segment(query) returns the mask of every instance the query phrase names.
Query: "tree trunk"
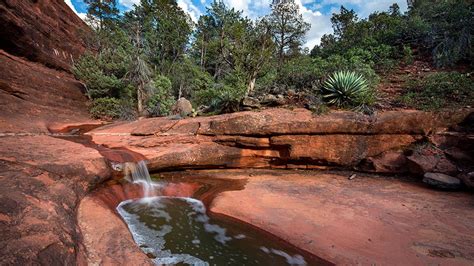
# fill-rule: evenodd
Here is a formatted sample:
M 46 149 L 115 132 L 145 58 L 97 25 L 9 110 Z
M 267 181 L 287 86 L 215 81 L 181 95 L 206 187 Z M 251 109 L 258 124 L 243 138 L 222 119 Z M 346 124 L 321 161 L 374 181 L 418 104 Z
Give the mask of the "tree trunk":
M 254 90 L 256 81 L 256 77 L 255 76 L 257 75 L 253 75 L 249 81 L 247 86 L 247 90 L 246 95 L 247 96 Z
M 143 104 L 144 100 L 143 87 L 141 84 L 138 88 L 137 93 L 137 97 L 138 111 L 138 115 L 141 116 L 143 115 L 144 108 Z
M 201 44 L 201 52 L 200 65 L 202 69 L 204 66 L 204 52 L 205 54 L 204 49 L 205 49 L 204 46 L 204 39 L 203 37 Z

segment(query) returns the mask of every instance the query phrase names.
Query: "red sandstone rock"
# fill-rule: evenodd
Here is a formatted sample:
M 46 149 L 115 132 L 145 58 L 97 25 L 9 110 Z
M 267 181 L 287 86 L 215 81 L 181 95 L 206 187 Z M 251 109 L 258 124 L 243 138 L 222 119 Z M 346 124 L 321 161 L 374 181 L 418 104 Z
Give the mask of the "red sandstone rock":
M 309 159 L 317 161 L 323 161 L 335 164 L 348 166 L 355 165 L 363 159 L 368 157 L 372 157 L 393 149 L 399 149 L 407 146 L 415 142 L 417 138 L 410 135 L 374 135 L 370 136 L 364 135 L 316 135 L 312 136 L 304 135 L 289 135 L 285 136 L 271 137 L 271 144 L 278 146 L 289 146 L 289 159 Z
M 112 147 L 123 147 L 146 156 L 150 163 L 151 169 L 156 170 L 175 168 L 230 167 L 234 168 L 253 167 L 279 167 L 286 168 L 290 167 L 305 168 L 312 165 L 334 164 L 349 167 L 355 166 L 365 159 L 374 158 L 385 153 L 403 151 L 422 137 L 424 132 L 432 132 L 448 127 L 463 119 L 457 115 L 450 121 L 434 121 L 436 115 L 417 111 L 406 111 L 383 113 L 370 117 L 348 112 L 337 112 L 322 116 L 313 116 L 309 111 L 300 109 L 293 111 L 282 109 L 270 109 L 259 112 L 244 112 L 218 116 L 176 120 L 164 118 L 146 119 L 129 123 L 120 123 L 96 129 L 89 133 L 96 143 Z M 386 171 L 406 172 L 407 166 L 400 160 L 394 162 L 395 158 L 386 158 L 386 164 L 391 159 L 395 165 L 383 167 L 380 161 L 375 170 Z M 397 118 L 400 124 L 396 127 Z
M 86 259 L 87 265 L 153 265 L 150 259 L 139 248 L 133 240 L 127 226 L 120 218 L 116 216 L 115 208 L 110 208 L 100 201 L 92 197 L 86 197 L 81 202 L 78 211 L 78 224 L 80 228 L 83 239 L 83 244 L 85 248 Z
M 223 144 L 223 145 L 236 146 L 250 147 L 257 148 L 269 148 L 271 147 L 270 140 L 269 138 L 259 138 L 240 136 L 232 136 L 225 135 L 221 136 L 216 136 L 215 141 L 215 142 Z
M 473 110 L 465 109 L 455 112 L 449 112 L 436 114 L 419 111 L 396 111 L 384 112 L 371 116 L 367 116 L 352 112 L 332 112 L 328 114 L 318 116 L 312 114 L 309 110 L 301 109 L 296 109 L 293 111 L 285 109 L 269 109 L 259 112 L 243 112 L 216 117 L 209 122 L 201 124 L 200 134 L 223 135 L 270 135 L 293 134 L 402 134 L 423 135 L 432 132 L 436 132 L 442 129 L 450 127 L 459 123 Z
M 403 152 L 397 151 L 388 151 L 374 157 L 369 157 L 365 163 L 361 166 L 361 170 L 365 171 L 381 173 L 403 173 L 408 172 L 407 159 Z
M 90 30 L 86 24 L 71 10 L 63 0 L 42 0 L 38 1 L 24 0 L 2 0 L 0 4 L 0 48 L 12 54 L 30 59 L 28 60 L 39 62 L 47 66 L 65 70 L 69 70 L 73 62 L 85 49 L 85 44 L 83 38 Z
M 355 180 L 348 180 L 349 173 L 334 174 L 306 171 L 286 171 L 254 170 L 249 178 L 247 169 L 238 171 L 205 171 L 203 175 L 217 178 L 248 179 L 244 190 L 224 192 L 216 198 L 211 206 L 211 212 L 222 214 L 250 223 L 282 238 L 297 246 L 338 265 L 444 265 L 471 265 L 474 260 L 474 245 L 472 239 L 474 212 L 473 206 L 465 203 L 471 201 L 472 195 L 465 193 L 451 193 L 431 190 L 413 183 L 381 177 L 369 177 L 359 174 Z M 186 175 L 200 175 L 195 172 Z
M 87 109 L 86 102 L 86 98 L 81 91 L 82 85 L 70 75 L 64 72 L 53 70 L 36 63 L 29 62 L 17 57 L 8 54 L 0 50 L 0 133 L 12 132 L 16 133 L 21 132 L 32 132 L 36 133 L 40 132 L 44 133 L 49 132 L 48 128 L 58 129 L 62 128 L 66 124 L 97 124 L 97 121 L 90 119 Z
M 458 171 L 457 167 L 451 161 L 447 159 L 443 152 L 441 150 L 430 147 L 423 147 L 423 148 L 416 150 L 413 155 L 407 157 L 408 161 L 408 165 L 411 172 L 417 174 L 424 174 L 430 172 L 442 173 L 447 174 L 456 174 Z
M 102 182 L 109 177 L 109 170 L 103 158 L 97 151 L 75 143 L 46 136 L 32 136 L 30 137 L 0 137 L 0 231 L 2 236 L 0 240 L 0 256 L 2 264 L 15 265 L 26 265 L 34 263 L 46 265 L 55 265 L 74 264 L 85 255 L 79 251 L 79 235 L 76 231 L 76 208 L 79 201 L 94 185 Z

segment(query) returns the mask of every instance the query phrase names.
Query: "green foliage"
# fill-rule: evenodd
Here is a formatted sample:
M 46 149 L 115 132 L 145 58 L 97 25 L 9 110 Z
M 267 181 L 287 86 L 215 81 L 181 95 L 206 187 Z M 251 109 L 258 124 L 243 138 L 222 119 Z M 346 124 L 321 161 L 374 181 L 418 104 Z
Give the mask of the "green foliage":
M 111 75 L 107 75 L 104 70 L 103 62 L 104 62 L 100 56 L 96 56 L 90 53 L 87 53 L 79 59 L 74 66 L 72 71 L 77 78 L 85 83 L 88 97 L 91 99 L 110 96 L 116 96 L 120 94 L 120 90 L 123 89 L 123 85 L 122 81 L 112 74 Z
M 150 88 L 151 94 L 147 103 L 147 109 L 149 113 L 153 116 L 165 116 L 171 114 L 171 109 L 175 101 L 171 94 L 172 86 L 171 81 L 167 77 L 160 75 L 156 75 L 151 84 L 149 85 L 153 88 Z
M 115 119 L 120 118 L 121 112 L 121 105 L 119 100 L 114 98 L 105 97 L 103 98 L 98 98 L 93 100 L 91 105 L 90 110 L 91 115 L 95 118 L 104 119 Z
M 322 69 L 315 65 L 314 60 L 309 57 L 305 56 L 300 56 L 292 59 L 285 63 L 281 68 L 275 81 L 277 84 L 282 85 L 289 89 L 299 90 L 303 89 L 310 88 L 321 78 L 323 74 L 321 70 Z
M 214 82 L 213 78 L 208 72 L 204 71 L 198 66 L 193 63 L 189 58 L 185 58 L 181 63 L 172 68 L 169 76 L 168 76 L 172 83 L 172 94 L 177 96 L 184 97 L 188 99 L 192 97 L 194 92 L 202 90 L 207 88 L 211 86 Z
M 414 58 L 413 53 L 411 47 L 407 45 L 403 45 L 403 55 L 402 59 L 403 63 L 408 64 L 408 65 L 413 63 L 414 62 Z
M 185 52 L 192 30 L 192 22 L 190 17 L 177 5 L 176 1 L 168 0 L 141 0 L 139 5 L 132 10 L 126 13 L 124 17 L 124 25 L 139 25 L 142 27 L 141 32 L 141 36 L 143 44 L 143 48 L 147 57 L 147 61 L 156 66 L 156 70 L 164 74 L 168 74 L 174 66 L 178 64 Z
M 472 38 L 474 21 L 474 6 L 470 0 L 417 0 L 414 6 L 409 12 L 409 17 L 414 17 L 419 18 L 426 23 L 426 32 L 421 33 L 424 38 L 417 41 L 431 51 L 434 61 L 439 67 L 452 66 L 462 60 L 472 60 L 474 50 L 472 42 Z
M 214 84 L 212 87 L 199 91 L 195 94 L 194 101 L 199 105 L 203 105 L 208 106 L 216 113 L 221 113 L 234 112 L 239 110 L 239 106 L 241 101 L 245 95 L 245 86 L 238 87 L 230 86 L 223 84 Z
M 327 103 L 341 107 L 342 106 L 356 106 L 367 103 L 367 97 L 369 93 L 367 82 L 363 76 L 354 72 L 344 71 L 340 71 L 332 74 L 323 84 L 321 91 L 323 98 Z
M 374 63 L 371 61 L 365 61 L 362 56 L 358 55 L 354 55 L 348 58 L 340 55 L 332 55 L 326 59 L 318 58 L 314 58 L 313 61 L 315 65 L 318 69 L 318 73 L 321 73 L 321 77 L 325 77 L 328 73 L 332 73 L 338 71 L 355 71 L 360 74 L 364 76 L 367 81 L 370 88 L 374 88 L 379 82 L 379 76 L 375 72 L 373 67 Z
M 87 20 L 91 25 L 95 27 L 99 30 L 102 30 L 104 27 L 109 26 L 114 23 L 114 20 L 118 18 L 119 11 L 117 7 L 117 0 L 84 0 L 84 3 L 88 5 L 87 11 Z
M 293 0 L 271 5 L 271 14 L 255 20 L 244 16 L 243 12 L 230 7 L 223 1 L 214 0 L 195 26 L 188 14 L 181 9 L 175 0 L 143 0 L 131 10 L 122 15 L 117 11 L 117 0 L 84 0 L 89 4 L 88 19 L 93 29 L 93 34 L 87 38 L 88 52 L 74 63 L 73 74 L 86 85 L 88 98 L 93 102 L 91 112 L 97 117 L 130 119 L 138 115 L 168 115 L 175 98 L 184 97 L 192 100 L 194 104 L 210 106 L 216 112 L 238 111 L 241 100 L 249 94 L 256 96 L 269 92 L 285 95 L 290 88 L 303 98 L 306 91 L 314 91 L 309 97 L 321 99 L 321 92 L 329 103 L 343 107 L 354 107 L 365 112 L 375 99 L 374 90 L 379 82 L 379 75 L 386 74 L 400 63 L 410 64 L 417 60 L 431 56 L 438 67 L 453 66 L 460 63 L 472 66 L 473 47 L 472 43 L 473 5 L 467 0 L 419 0 L 403 15 L 396 3 L 389 7 L 386 12 L 375 12 L 362 20 L 355 11 L 343 7 L 330 19 L 335 33 L 323 35 L 320 45 L 313 47 L 310 56 L 302 47 L 304 36 L 311 26 L 304 21 L 297 4 Z M 408 105 L 439 108 L 467 103 L 472 95 L 472 79 L 459 74 L 442 73 L 419 81 L 409 81 L 409 92 L 402 98 Z M 321 91 L 313 89 L 320 86 L 325 85 Z
M 463 105 L 470 105 L 474 104 L 474 81 L 470 76 L 456 72 L 440 72 L 431 74 L 421 80 L 416 79 L 408 80 L 405 85 L 409 91 L 400 99 L 407 105 L 428 110 L 433 110 L 446 107 L 463 107 Z
M 461 61 L 472 62 L 472 57 L 474 50 L 472 43 L 472 26 L 474 22 L 474 5 L 467 0 L 417 0 L 413 6 L 406 15 L 402 15 L 397 6 L 392 5 L 387 12 L 377 12 L 370 14 L 368 18 L 360 20 L 354 11 L 341 7 L 340 13 L 333 14 L 331 20 L 335 34 L 323 35 L 320 45 L 314 47 L 310 54 L 314 57 L 321 57 L 326 58 L 335 54 L 344 54 L 348 49 L 360 48 L 370 52 L 376 70 L 384 72 L 390 69 L 399 59 L 406 62 L 411 60 L 407 55 L 407 46 L 416 47 L 423 55 L 432 55 L 433 60 L 438 67 L 452 66 Z
M 285 60 L 288 56 L 287 52 L 294 53 L 299 53 L 299 49 L 303 43 L 304 37 L 306 32 L 310 30 L 311 24 L 305 22 L 299 10 L 299 6 L 292 0 L 288 1 L 283 1 L 279 3 L 271 5 L 272 11 L 266 18 L 275 43 L 277 47 L 278 68 L 280 68 Z
M 256 21 L 252 21 L 241 14 L 243 13 L 227 6 L 221 1 L 214 1 L 208 9 L 206 14 L 200 17 L 197 27 L 192 52 L 194 58 L 201 68 L 214 78 L 213 82 L 231 86 L 225 81 L 230 75 L 237 76 L 242 79 L 247 88 L 247 93 L 253 92 L 255 85 L 255 81 L 272 58 L 272 53 L 274 47 L 268 21 L 264 19 Z

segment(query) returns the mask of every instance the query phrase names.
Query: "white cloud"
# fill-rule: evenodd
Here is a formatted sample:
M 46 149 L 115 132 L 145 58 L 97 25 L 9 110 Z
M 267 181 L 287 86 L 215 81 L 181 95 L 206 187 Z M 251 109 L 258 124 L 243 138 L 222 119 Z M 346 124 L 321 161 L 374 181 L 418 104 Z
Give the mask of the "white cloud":
M 67 5 L 83 20 L 85 19 L 86 15 L 86 13 L 81 13 L 77 11 L 72 3 L 72 0 L 64 0 Z
M 134 4 L 139 5 L 140 1 L 141 0 L 119 0 L 118 2 L 122 5 L 128 8 L 132 8 Z
M 349 5 L 356 6 L 358 13 L 359 17 L 365 18 L 371 13 L 375 11 L 386 11 L 393 3 L 397 3 L 400 7 L 402 11 L 407 10 L 407 0 L 323 0 L 321 3 L 322 6 L 329 5 Z
M 325 34 L 331 33 L 333 32 L 330 20 L 332 13 L 339 12 L 339 8 L 332 8 L 330 12 L 323 14 L 317 10 L 321 9 L 325 6 L 330 5 L 346 5 L 350 4 L 354 6 L 360 18 L 365 18 L 373 12 L 376 11 L 386 11 L 393 3 L 397 3 L 400 7 L 402 12 L 407 10 L 407 4 L 405 0 L 324 0 L 317 4 L 309 5 L 311 9 L 305 7 L 304 5 L 313 3 L 313 0 L 295 0 L 299 6 L 305 21 L 311 24 L 311 28 L 306 37 L 307 39 L 305 46 L 311 49 L 315 45 L 320 43 L 321 37 Z
M 332 27 L 330 21 L 330 15 L 324 14 L 317 10 L 311 10 L 303 5 L 307 3 L 312 1 L 299 0 L 294 1 L 299 5 L 303 18 L 305 21 L 311 24 L 311 28 L 306 35 L 306 42 L 304 47 L 311 49 L 316 45 L 320 43 L 321 38 L 324 34 L 332 32 Z
M 263 15 L 267 14 L 270 10 L 270 6 L 271 0 L 223 0 L 226 5 L 235 9 L 243 12 L 243 15 L 248 17 L 252 19 L 255 19 Z
M 202 14 L 200 10 L 193 4 L 191 0 L 178 0 L 177 2 L 179 7 L 189 14 L 191 18 L 194 22 L 197 22 L 199 18 Z

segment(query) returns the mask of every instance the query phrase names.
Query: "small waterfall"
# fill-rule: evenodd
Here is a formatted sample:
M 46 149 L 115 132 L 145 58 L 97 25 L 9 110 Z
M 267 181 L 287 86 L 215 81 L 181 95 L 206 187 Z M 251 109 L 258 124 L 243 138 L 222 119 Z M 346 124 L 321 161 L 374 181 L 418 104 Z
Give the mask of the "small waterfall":
M 143 189 L 144 194 L 144 198 L 147 198 L 156 196 L 156 187 L 159 185 L 153 182 L 152 181 L 145 161 L 139 161 L 138 163 L 128 162 L 124 163 L 123 167 L 123 171 L 127 180 L 133 183 L 141 185 Z

